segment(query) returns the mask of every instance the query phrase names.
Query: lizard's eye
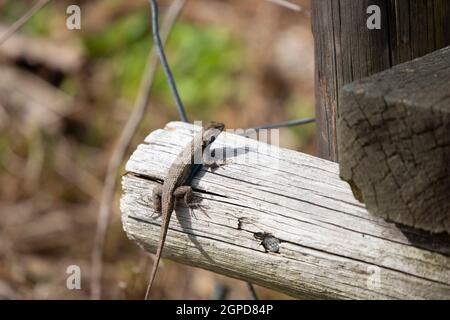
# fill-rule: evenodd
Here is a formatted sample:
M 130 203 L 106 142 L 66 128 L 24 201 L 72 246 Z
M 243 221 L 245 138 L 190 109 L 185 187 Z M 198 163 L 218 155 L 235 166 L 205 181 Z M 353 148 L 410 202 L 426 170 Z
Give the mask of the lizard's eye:
M 215 141 L 216 137 L 214 136 L 213 135 L 210 139 L 210 143 L 213 143 Z

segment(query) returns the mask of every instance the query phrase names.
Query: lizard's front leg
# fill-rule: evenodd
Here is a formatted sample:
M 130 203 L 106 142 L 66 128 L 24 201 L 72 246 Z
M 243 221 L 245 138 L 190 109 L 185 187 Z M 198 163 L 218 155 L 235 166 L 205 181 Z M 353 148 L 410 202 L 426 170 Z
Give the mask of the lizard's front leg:
M 222 151 L 222 154 L 220 158 L 221 159 L 216 159 L 216 149 L 210 150 L 212 145 L 208 145 L 204 150 L 202 156 L 203 166 L 208 167 L 215 169 L 221 166 L 228 164 L 228 162 L 225 157 L 225 156 Z

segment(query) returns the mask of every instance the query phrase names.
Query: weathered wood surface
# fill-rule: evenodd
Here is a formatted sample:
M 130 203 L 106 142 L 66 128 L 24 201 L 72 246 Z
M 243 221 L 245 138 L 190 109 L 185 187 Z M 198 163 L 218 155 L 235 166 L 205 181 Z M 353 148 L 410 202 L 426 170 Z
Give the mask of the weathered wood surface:
M 339 91 L 344 85 L 390 68 L 395 65 L 408 61 L 444 47 L 450 45 L 450 1 L 445 0 L 312 0 L 312 18 L 315 43 L 316 77 L 316 112 L 319 148 L 321 157 L 334 161 L 338 161 L 336 133 L 336 123 L 339 106 Z M 381 30 L 368 30 L 366 21 L 369 16 L 366 12 L 369 5 L 378 5 L 381 10 Z
M 423 57 L 397 66 L 389 70 L 345 86 L 341 92 L 338 126 L 338 139 L 341 177 L 350 183 L 357 198 L 366 204 L 369 211 L 375 215 L 414 227 L 433 232 L 450 232 L 450 46 Z
M 196 196 L 201 198 L 203 210 L 196 210 L 192 217 L 186 208 L 179 206 L 172 218 L 163 256 L 177 261 L 262 285 L 296 297 L 350 299 L 382 299 L 423 298 L 450 299 L 450 242 L 448 237 L 430 240 L 420 234 L 404 233 L 394 225 L 368 214 L 363 205 L 355 200 L 348 185 L 339 178 L 337 164 L 297 152 L 268 146 L 263 143 L 229 133 L 220 135 L 212 149 L 234 151 L 237 155 L 227 156 L 228 164 L 214 171 L 203 169 L 193 181 Z M 155 252 L 158 240 L 161 218 L 153 215 L 151 196 L 153 188 L 161 183 L 172 161 L 192 137 L 194 126 L 178 122 L 168 124 L 165 129 L 152 132 L 133 154 L 126 166 L 127 173 L 122 180 L 123 195 L 121 200 L 122 222 L 128 237 L 150 252 Z M 267 253 L 253 235 L 258 232 L 269 232 L 282 241 L 279 254 Z

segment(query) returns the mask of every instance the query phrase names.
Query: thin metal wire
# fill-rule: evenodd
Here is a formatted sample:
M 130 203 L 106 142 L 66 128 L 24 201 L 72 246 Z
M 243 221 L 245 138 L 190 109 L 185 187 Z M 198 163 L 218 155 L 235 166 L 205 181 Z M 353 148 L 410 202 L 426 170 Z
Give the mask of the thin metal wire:
M 304 119 L 299 119 L 291 120 L 279 123 L 262 125 L 260 126 L 248 129 L 246 130 L 251 130 L 251 129 L 255 130 L 268 129 L 273 129 L 291 127 L 313 123 L 317 120 L 314 118 L 302 118 Z
M 259 300 L 258 296 L 254 287 L 250 282 L 246 282 L 247 288 L 253 300 Z
M 150 5 L 152 14 L 152 31 L 153 37 L 161 63 L 163 69 L 169 84 L 170 89 L 175 100 L 176 105 L 180 118 L 184 122 L 189 122 L 186 114 L 184 106 L 181 99 L 177 88 L 171 71 L 167 61 L 166 57 L 160 37 L 159 30 L 158 15 L 158 6 L 155 0 L 149 0 Z
M 164 48 L 160 39 L 158 17 L 159 16 L 158 9 L 157 0 L 149 0 L 150 5 L 152 14 L 152 29 L 153 37 L 159 57 L 171 91 L 175 101 L 178 111 L 180 118 L 183 122 L 189 122 L 186 113 L 183 103 L 181 99 L 174 79 L 165 54 Z M 315 122 L 315 118 L 306 118 L 302 119 L 292 120 L 276 124 L 268 124 L 256 127 L 250 129 L 258 130 L 265 129 L 270 129 L 288 127 L 307 124 Z

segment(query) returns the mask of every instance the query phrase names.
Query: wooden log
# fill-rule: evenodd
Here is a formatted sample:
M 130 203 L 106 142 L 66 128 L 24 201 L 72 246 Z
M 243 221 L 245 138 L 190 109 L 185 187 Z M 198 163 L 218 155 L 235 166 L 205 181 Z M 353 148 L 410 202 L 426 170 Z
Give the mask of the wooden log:
M 450 46 L 413 61 L 399 65 L 389 70 L 345 86 L 341 93 L 338 126 L 338 139 L 341 177 L 350 183 L 356 197 L 365 204 L 370 212 L 378 216 L 413 227 L 437 233 L 447 231 L 450 235 Z
M 315 41 L 316 79 L 316 112 L 318 136 L 319 155 L 323 158 L 338 162 L 336 131 L 336 124 L 339 105 L 339 91 L 344 85 L 390 68 L 395 65 L 408 61 L 444 47 L 450 45 L 450 0 L 338 0 L 312 0 L 312 12 L 313 32 Z M 381 11 L 381 30 L 368 30 L 367 25 L 367 19 L 371 16 L 367 12 L 367 8 L 372 5 L 378 5 Z
M 191 183 L 203 207 L 190 214 L 187 208 L 179 205 L 171 221 L 163 256 L 180 262 L 251 282 L 301 298 L 359 299 L 450 299 L 450 237 L 431 240 L 420 234 L 403 231 L 393 224 L 368 214 L 364 206 L 355 200 L 348 185 L 339 178 L 337 164 L 297 152 L 280 148 L 230 133 L 224 133 L 214 142 L 213 150 L 226 150 L 228 164 L 215 170 L 203 169 Z M 129 237 L 149 252 L 155 252 L 158 240 L 161 219 L 153 213 L 151 196 L 152 190 L 163 181 L 171 163 L 192 137 L 193 131 L 201 128 L 177 122 L 168 124 L 165 129 L 152 132 L 133 154 L 126 165 L 127 174 L 123 176 L 121 206 L 123 227 Z M 279 253 L 267 253 L 254 234 L 268 232 L 281 242 Z

